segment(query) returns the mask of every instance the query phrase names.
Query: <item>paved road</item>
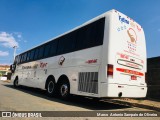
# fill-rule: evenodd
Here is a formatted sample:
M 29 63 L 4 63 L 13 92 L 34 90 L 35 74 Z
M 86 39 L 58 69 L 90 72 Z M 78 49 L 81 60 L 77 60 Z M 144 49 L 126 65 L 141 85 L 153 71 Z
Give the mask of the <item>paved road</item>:
M 69 101 L 64 101 L 57 98 L 50 98 L 45 95 L 45 91 L 44 91 L 37 89 L 25 87 L 20 87 L 17 89 L 13 88 L 13 86 L 9 83 L 7 83 L 0 81 L 0 111 L 91 111 L 95 110 L 110 111 L 147 111 L 149 110 L 134 107 L 134 108 L 126 106 L 114 104 L 102 101 L 100 101 L 98 102 L 91 99 L 80 97 L 75 96 Z M 71 118 L 74 119 L 78 119 L 89 120 L 92 118 Z M 147 117 L 149 118 L 145 118 L 145 120 L 149 120 L 151 118 Z M 142 118 L 135 118 L 136 120 L 140 119 L 144 119 Z M 121 119 L 129 119 L 124 117 Z M 58 120 L 61 119 L 59 118 L 54 118 Z M 96 119 L 102 119 L 100 118 L 93 118 Z M 119 118 L 114 118 L 114 120 L 118 119 Z M 62 119 L 66 119 L 68 118 L 60 118 Z M 157 120 L 159 119 L 157 118 L 156 118 Z

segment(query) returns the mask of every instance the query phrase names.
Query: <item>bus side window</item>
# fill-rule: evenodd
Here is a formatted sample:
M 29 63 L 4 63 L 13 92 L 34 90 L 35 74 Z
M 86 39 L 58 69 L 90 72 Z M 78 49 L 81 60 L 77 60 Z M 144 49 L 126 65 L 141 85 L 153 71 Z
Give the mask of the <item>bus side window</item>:
M 31 54 L 30 50 L 27 55 L 27 57 L 26 61 L 29 61 L 30 59 L 30 52 Z
M 57 53 L 59 55 L 63 53 L 65 44 L 65 38 L 64 37 L 66 36 L 63 36 L 57 39 L 58 42 Z
M 21 55 L 18 55 L 18 59 L 17 64 L 20 64 Z
M 85 26 L 86 27 L 83 27 L 77 30 L 77 34 L 76 38 L 77 38 L 76 46 L 76 50 L 86 49 L 87 48 L 94 47 L 100 45 L 104 44 L 103 43 L 104 28 L 104 24 L 105 18 L 101 18 L 101 19 Z
M 72 32 L 68 34 L 67 34 L 65 38 L 64 37 L 64 42 L 61 44 L 64 44 L 64 49 L 63 53 L 73 52 L 75 50 L 75 46 L 76 38 L 75 40 L 76 34 L 75 33 L 77 32 Z
M 57 46 L 58 40 L 56 40 L 58 39 L 54 40 L 51 42 L 51 46 L 49 56 L 53 56 L 57 55 Z
M 40 46 L 38 55 L 38 59 L 39 59 L 43 58 L 44 52 L 44 46 Z
M 25 59 L 25 53 L 22 54 L 21 63 L 23 63 Z
M 19 54 L 17 57 L 16 64 L 19 64 Z
M 30 57 L 30 61 L 32 61 L 34 57 L 35 50 L 34 48 L 31 52 Z
M 104 28 L 105 24 L 104 26 L 105 22 L 105 18 L 102 18 L 96 22 L 96 34 L 95 38 L 96 38 L 94 42 L 95 42 L 96 45 L 102 45 L 103 43 L 104 32 Z
M 23 61 L 24 53 L 23 55 L 22 53 L 21 58 L 21 64 Z
M 23 63 L 22 62 L 23 55 L 21 53 L 19 63 Z
M 77 30 L 76 43 L 76 50 L 80 50 L 85 48 L 86 34 L 86 26 Z
M 25 53 L 23 58 L 23 62 L 26 62 L 27 54 L 28 53 Z
M 48 42 L 45 46 L 44 51 L 44 58 L 45 58 L 49 57 L 49 53 L 51 46 L 50 42 L 49 44 Z
M 63 54 L 67 53 L 72 52 L 75 50 L 75 46 L 76 38 L 75 40 L 76 35 L 75 37 L 75 32 L 70 32 L 72 33 L 69 33 L 58 39 L 58 49 L 57 53 L 59 54 Z
M 34 60 L 36 60 L 38 59 L 39 48 L 37 48 L 35 49 Z
M 87 31 L 86 29 L 87 34 L 86 43 L 86 47 L 88 48 L 96 46 L 95 42 L 96 36 L 95 38 L 96 34 L 96 23 L 95 22 L 89 25 L 88 26 Z

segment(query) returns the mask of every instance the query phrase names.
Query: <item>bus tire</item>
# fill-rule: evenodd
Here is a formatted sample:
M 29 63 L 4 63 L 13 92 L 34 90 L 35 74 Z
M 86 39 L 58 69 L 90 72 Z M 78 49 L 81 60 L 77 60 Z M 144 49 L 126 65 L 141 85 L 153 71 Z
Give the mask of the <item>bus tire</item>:
M 60 82 L 59 85 L 58 89 L 59 97 L 64 100 L 68 100 L 70 97 L 70 85 L 68 81 L 67 81 L 64 80 Z
M 47 88 L 47 96 L 51 97 L 55 96 L 56 85 L 54 81 L 53 80 L 49 80 L 47 83 L 46 90 Z
M 18 84 L 18 77 L 16 77 L 14 81 L 14 84 L 13 84 L 16 89 L 19 85 Z

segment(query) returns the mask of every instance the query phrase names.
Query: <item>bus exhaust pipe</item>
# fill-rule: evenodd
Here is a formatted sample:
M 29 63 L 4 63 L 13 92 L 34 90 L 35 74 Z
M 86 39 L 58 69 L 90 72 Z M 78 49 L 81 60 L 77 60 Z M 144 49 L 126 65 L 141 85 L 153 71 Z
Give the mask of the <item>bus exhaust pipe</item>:
M 122 93 L 121 91 L 118 95 L 119 99 L 120 98 L 122 97 Z

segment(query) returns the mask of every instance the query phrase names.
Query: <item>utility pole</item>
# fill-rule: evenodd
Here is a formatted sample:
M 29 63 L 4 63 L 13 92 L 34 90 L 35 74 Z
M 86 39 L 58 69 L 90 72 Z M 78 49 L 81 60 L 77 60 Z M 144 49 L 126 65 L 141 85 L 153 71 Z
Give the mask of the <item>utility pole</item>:
M 16 51 L 17 46 L 12 47 L 14 48 L 14 52 L 13 55 L 15 61 Z

